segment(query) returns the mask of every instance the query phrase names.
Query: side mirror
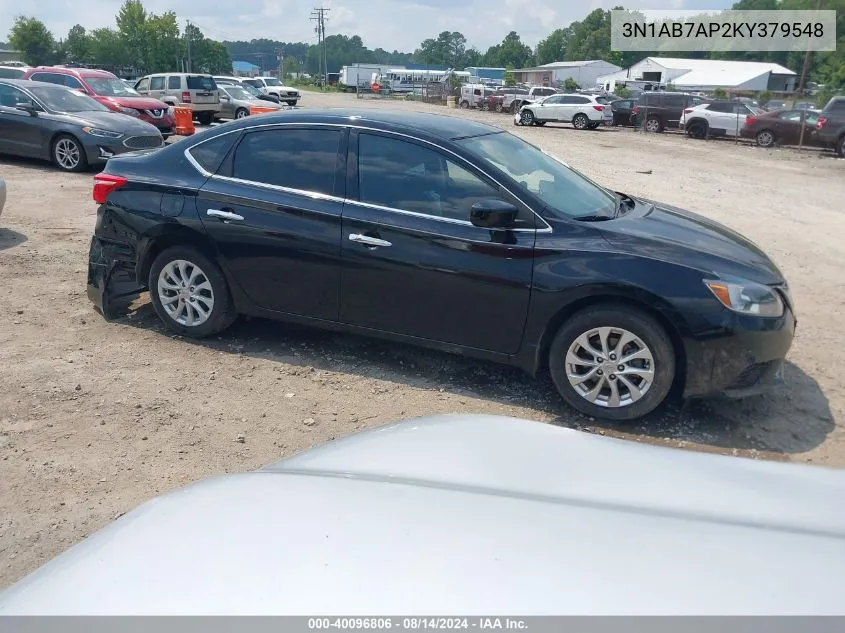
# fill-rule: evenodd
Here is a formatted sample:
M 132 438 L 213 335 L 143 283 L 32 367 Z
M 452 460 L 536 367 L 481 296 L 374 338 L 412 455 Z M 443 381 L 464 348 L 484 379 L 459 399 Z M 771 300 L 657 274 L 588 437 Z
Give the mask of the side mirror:
M 221 95 L 220 98 L 221 101 L 230 101 L 230 97 L 229 97 L 225 95 Z
M 16 109 L 29 113 L 32 116 L 36 116 L 41 111 L 40 107 L 34 104 L 29 103 L 27 104 L 17 104 Z
M 497 199 L 481 200 L 473 205 L 470 212 L 470 222 L 475 226 L 483 228 L 498 229 L 506 229 L 511 228 L 514 224 L 519 210 L 513 205 L 507 202 Z

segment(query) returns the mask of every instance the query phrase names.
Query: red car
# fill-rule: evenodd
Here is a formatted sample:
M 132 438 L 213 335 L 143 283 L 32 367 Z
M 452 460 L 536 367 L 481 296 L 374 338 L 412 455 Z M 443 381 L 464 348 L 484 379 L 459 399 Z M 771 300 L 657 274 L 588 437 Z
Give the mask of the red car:
M 83 92 L 115 112 L 119 112 L 136 117 L 157 127 L 164 138 L 174 133 L 175 119 L 168 105 L 157 99 L 142 96 L 112 73 L 106 71 L 93 69 L 39 66 L 28 70 L 22 79 L 45 82 L 66 86 Z

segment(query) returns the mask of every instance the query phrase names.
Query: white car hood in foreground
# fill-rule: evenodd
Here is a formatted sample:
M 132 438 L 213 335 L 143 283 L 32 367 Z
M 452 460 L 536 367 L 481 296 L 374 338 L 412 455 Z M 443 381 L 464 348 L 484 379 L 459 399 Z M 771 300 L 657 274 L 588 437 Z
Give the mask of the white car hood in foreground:
M 213 478 L 151 501 L 106 527 L 0 595 L 0 614 L 523 614 L 845 614 L 845 475 L 839 471 L 694 453 L 628 442 L 511 418 L 463 415 L 422 418 L 352 436 L 251 473 Z

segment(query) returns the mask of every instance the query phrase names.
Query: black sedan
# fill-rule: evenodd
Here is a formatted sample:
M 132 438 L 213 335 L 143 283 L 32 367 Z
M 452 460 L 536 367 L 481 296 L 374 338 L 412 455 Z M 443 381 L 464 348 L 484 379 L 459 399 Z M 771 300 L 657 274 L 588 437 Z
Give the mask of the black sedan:
M 450 116 L 388 111 L 313 110 L 268 114 L 223 125 L 157 151 L 112 159 L 94 182 L 94 198 L 100 205 L 90 252 L 87 294 L 108 319 L 117 314 L 117 298 L 149 290 L 154 308 L 167 327 L 183 336 L 202 337 L 223 331 L 241 314 L 274 318 L 422 345 L 515 365 L 533 373 L 548 367 L 562 398 L 584 414 L 616 420 L 636 419 L 657 407 L 674 387 L 685 396 L 751 394 L 777 383 L 797 323 L 782 272 L 756 246 L 724 226 L 685 211 L 601 187 L 534 146 L 498 128 Z
M 163 144 L 163 138 L 157 128 L 132 116 L 113 112 L 93 99 L 67 87 L 31 81 L 1 79 L 0 84 L 0 153 L 50 160 L 58 167 L 66 171 L 83 171 L 90 165 L 101 163 L 118 154 L 140 149 L 156 148 Z

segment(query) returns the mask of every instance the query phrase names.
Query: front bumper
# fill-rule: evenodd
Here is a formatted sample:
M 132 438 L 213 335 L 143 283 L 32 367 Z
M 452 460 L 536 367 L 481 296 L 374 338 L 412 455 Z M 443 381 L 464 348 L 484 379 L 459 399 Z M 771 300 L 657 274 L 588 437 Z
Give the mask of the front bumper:
M 786 307 L 783 316 L 777 319 L 731 314 L 730 323 L 718 333 L 714 332 L 712 336 L 684 344 L 687 359 L 684 397 L 692 397 L 721 394 L 734 398 L 738 398 L 767 392 L 782 384 L 784 361 L 793 341 L 797 321 L 790 307 Z
M 96 309 L 108 320 L 119 316 L 118 306 L 139 295 L 144 289 L 137 281 L 134 260 L 134 254 L 129 247 L 100 239 L 94 235 L 89 248 L 89 259 L 87 285 L 87 296 L 93 302 Z

